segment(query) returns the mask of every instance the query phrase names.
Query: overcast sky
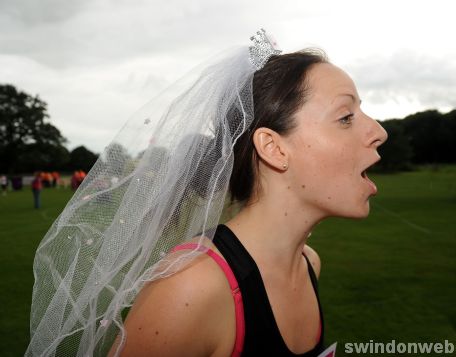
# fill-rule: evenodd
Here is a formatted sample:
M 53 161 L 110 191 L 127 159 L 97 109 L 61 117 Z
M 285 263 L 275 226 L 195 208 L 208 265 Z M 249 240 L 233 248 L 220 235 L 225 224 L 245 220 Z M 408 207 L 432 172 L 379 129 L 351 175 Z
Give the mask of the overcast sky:
M 421 110 L 435 108 L 445 112 L 456 107 L 456 48 L 454 19 L 456 2 L 451 0 L 374 0 L 314 1 L 258 0 L 253 1 L 183 0 L 77 0 L 0 0 L 0 83 L 9 83 L 32 95 L 38 94 L 48 105 L 51 121 L 69 140 L 69 149 L 82 145 L 98 153 L 108 144 L 129 116 L 161 90 L 199 63 L 230 46 L 248 44 L 249 37 L 262 27 L 272 34 L 285 53 L 315 45 L 325 50 L 332 61 L 352 75 L 362 99 L 364 111 L 376 119 L 399 118 Z

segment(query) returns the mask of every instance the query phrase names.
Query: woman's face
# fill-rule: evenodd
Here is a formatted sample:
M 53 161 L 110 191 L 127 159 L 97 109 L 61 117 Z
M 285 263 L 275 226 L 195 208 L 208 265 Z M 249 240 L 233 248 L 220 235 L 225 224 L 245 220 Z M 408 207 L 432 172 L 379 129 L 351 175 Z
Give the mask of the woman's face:
M 287 138 L 290 144 L 289 174 L 298 197 L 305 208 L 310 208 L 323 217 L 332 216 L 359 218 L 366 217 L 369 212 L 369 198 L 377 192 L 375 185 L 365 176 L 364 171 L 380 159 L 377 149 L 387 138 L 387 134 L 380 124 L 362 112 L 356 87 L 350 77 L 340 69 L 331 64 L 316 64 L 310 71 L 308 77 L 310 91 L 308 100 L 295 115 L 297 126 Z

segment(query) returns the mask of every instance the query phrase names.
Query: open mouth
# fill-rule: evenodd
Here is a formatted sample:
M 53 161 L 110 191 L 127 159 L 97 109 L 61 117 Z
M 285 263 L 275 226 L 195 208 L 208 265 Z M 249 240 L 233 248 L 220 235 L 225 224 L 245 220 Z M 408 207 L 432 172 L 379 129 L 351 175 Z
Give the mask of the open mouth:
M 370 166 L 361 172 L 361 176 L 368 184 L 371 189 L 373 195 L 375 195 L 377 192 L 377 188 L 374 182 L 370 180 L 368 176 L 367 177 L 367 172 L 368 168 L 372 166 L 371 164 Z
M 366 167 L 364 169 L 361 173 L 361 176 L 366 179 L 368 179 L 367 172 L 379 162 L 381 158 L 379 157 L 378 156 L 377 160 L 376 160 Z

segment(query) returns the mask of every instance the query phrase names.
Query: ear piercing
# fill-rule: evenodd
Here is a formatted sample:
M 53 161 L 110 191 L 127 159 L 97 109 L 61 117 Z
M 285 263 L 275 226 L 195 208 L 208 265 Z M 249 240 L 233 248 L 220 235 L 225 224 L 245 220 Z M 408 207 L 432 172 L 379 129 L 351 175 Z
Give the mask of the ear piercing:
M 288 167 L 288 164 L 286 163 L 285 162 L 282 166 L 282 167 L 285 171 Z

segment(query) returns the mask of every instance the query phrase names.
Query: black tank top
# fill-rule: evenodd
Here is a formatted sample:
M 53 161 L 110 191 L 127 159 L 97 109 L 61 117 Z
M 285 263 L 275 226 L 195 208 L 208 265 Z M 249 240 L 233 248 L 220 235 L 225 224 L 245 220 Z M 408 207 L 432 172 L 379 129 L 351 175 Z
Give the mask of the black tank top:
M 303 356 L 308 357 L 317 356 L 324 351 L 323 338 L 324 331 L 323 316 L 317 289 L 317 278 L 309 261 L 305 255 L 308 266 L 309 275 L 317 298 L 320 315 L 321 327 L 321 332 L 320 339 L 316 346 L 311 350 L 303 354 L 295 354 L 288 349 L 281 335 L 273 314 L 261 275 L 256 263 L 232 231 L 226 225 L 219 225 L 214 236 L 213 242 L 225 259 L 231 268 L 238 282 L 242 296 L 244 308 L 245 330 L 245 338 L 242 356 L 250 356 L 254 357 L 263 356 Z

